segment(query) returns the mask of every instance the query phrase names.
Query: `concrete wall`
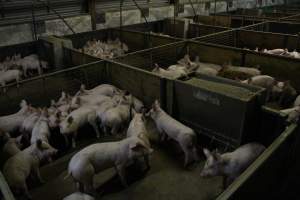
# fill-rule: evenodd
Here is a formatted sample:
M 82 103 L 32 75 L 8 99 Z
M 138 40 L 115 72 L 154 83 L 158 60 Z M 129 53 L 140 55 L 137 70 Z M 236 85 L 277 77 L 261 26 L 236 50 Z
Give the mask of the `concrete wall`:
M 240 8 L 251 8 L 284 3 L 283 0 L 232 0 L 232 3 L 228 4 L 226 0 L 217 0 L 216 5 L 214 0 L 191 0 L 193 6 L 189 2 L 189 0 L 179 0 L 178 15 L 180 17 L 191 16 L 195 14 L 204 15 L 208 15 L 215 12 L 226 12 L 227 10 L 231 11 Z M 30 41 L 34 40 L 33 33 L 33 29 L 31 24 L 23 24 L 11 26 L 0 27 L 0 46 Z M 57 35 L 71 34 L 72 33 L 60 18 L 56 20 L 49 20 L 38 24 L 37 29 L 38 36 Z M 158 7 L 144 8 L 143 12 L 147 19 L 147 21 L 153 21 L 175 16 L 175 9 L 173 5 L 167 5 Z M 112 27 L 118 27 L 120 24 L 120 11 L 110 11 L 105 13 L 96 13 L 97 29 L 100 29 Z M 92 30 L 91 19 L 90 15 L 83 15 L 74 17 L 66 18 L 66 20 L 75 31 L 76 32 L 83 32 Z M 126 10 L 122 11 L 123 21 L 123 25 L 141 23 L 145 22 L 140 11 L 136 9 Z

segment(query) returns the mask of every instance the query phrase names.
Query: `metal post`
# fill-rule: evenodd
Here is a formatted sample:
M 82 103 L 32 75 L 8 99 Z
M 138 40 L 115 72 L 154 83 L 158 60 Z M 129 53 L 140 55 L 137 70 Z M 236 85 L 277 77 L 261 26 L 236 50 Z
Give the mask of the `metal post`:
M 95 0 L 89 0 L 88 3 L 88 11 L 91 16 L 92 25 L 92 29 L 95 30 L 96 30 L 96 11 Z
M 36 0 L 32 1 L 32 21 L 33 35 L 33 39 L 36 40 L 37 40 L 37 33 L 36 28 L 35 13 L 35 1 Z

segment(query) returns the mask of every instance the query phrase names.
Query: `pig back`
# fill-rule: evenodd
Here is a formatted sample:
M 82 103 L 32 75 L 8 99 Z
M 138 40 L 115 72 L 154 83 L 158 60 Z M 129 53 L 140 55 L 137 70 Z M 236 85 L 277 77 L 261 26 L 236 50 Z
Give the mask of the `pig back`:
M 70 163 L 69 167 L 73 170 L 77 170 L 79 169 L 74 169 L 79 166 L 84 167 L 88 165 L 92 165 L 95 171 L 95 173 L 99 172 L 103 170 L 114 166 L 115 162 L 118 158 L 119 147 L 117 144 L 120 142 L 110 142 L 106 143 L 100 143 L 91 145 L 85 148 L 73 156 Z
M 159 118 L 157 121 L 157 125 L 159 129 L 163 130 L 168 136 L 175 140 L 178 140 L 181 136 L 183 134 L 193 134 L 193 130 L 185 125 L 169 116 L 168 114 L 164 113 L 159 117 Z

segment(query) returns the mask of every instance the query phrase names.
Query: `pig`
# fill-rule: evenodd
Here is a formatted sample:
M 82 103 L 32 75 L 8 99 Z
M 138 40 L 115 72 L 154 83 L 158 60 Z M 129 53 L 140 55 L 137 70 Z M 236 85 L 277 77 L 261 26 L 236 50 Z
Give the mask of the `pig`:
M 60 132 L 61 134 L 66 135 L 72 134 L 72 147 L 75 148 L 76 146 L 76 142 L 75 140 L 77 136 L 77 133 L 78 129 L 86 124 L 90 124 L 94 129 L 96 133 L 97 138 L 100 138 L 100 133 L 98 129 L 96 121 L 97 119 L 97 112 L 96 114 L 97 107 L 93 106 L 83 106 L 73 111 L 68 115 L 66 119 L 65 119 L 59 124 Z
M 112 97 L 116 94 L 120 93 L 121 91 L 121 90 L 112 85 L 106 84 L 102 84 L 90 90 L 86 90 L 85 87 L 85 85 L 81 85 L 80 92 L 80 94 L 84 94 L 97 95 L 102 95 Z
M 261 75 L 261 71 L 260 70 L 256 68 L 245 67 L 241 67 L 229 65 L 225 66 L 227 65 L 223 66 L 223 69 L 224 67 L 226 71 L 227 70 L 235 72 L 239 72 L 248 74 L 250 76 L 256 76 Z
M 277 82 L 273 77 L 266 75 L 257 75 L 259 76 L 255 76 L 243 81 L 240 82 L 244 83 L 249 84 L 262 87 L 266 89 L 267 91 L 267 96 L 266 100 L 269 101 L 271 97 L 271 95 L 274 95 L 282 92 L 285 84 L 282 82 Z
M 77 193 L 73 193 L 62 199 L 65 200 L 95 200 L 95 198 L 87 194 L 86 194 L 79 192 L 75 192 Z
M 209 63 L 201 62 L 199 61 L 199 57 L 197 56 L 196 55 L 195 62 L 197 64 L 198 68 L 210 68 L 214 69 L 214 70 L 219 72 L 222 68 L 222 66 L 217 64 Z
M 11 138 L 9 134 L 7 133 L 6 132 L 4 136 L 5 138 L 5 143 L 2 149 L 3 157 L 5 157 L 5 160 L 13 156 L 21 151 L 20 149 L 23 147 L 22 142 L 21 144 L 22 135 L 21 135 L 16 138 Z
M 144 106 L 143 102 L 137 98 L 133 96 L 132 97 L 133 107 L 136 112 L 141 113 L 145 107 Z
M 167 136 L 176 141 L 177 141 L 184 153 L 185 157 L 184 163 L 184 167 L 188 167 L 186 166 L 192 161 L 198 161 L 199 159 L 197 154 L 196 143 L 196 135 L 194 131 L 190 128 L 184 125 L 167 114 L 164 110 L 160 108 L 160 103 L 156 100 L 152 106 L 152 108 L 147 115 L 151 117 L 154 121 L 158 130 L 161 135 L 161 139 L 164 140 L 166 136 Z
M 300 113 L 300 106 L 298 106 L 294 108 L 288 115 L 287 122 L 293 123 L 297 123 L 299 119 Z
M 121 179 L 122 184 L 126 187 L 128 186 L 127 182 L 125 178 L 125 168 L 129 163 L 138 158 L 148 154 L 151 154 L 153 150 L 147 145 L 143 141 L 136 137 L 130 137 L 117 142 L 96 143 L 85 148 L 80 151 L 74 155 L 69 163 L 68 170 L 68 174 L 65 178 L 72 176 L 75 181 L 82 187 L 84 192 L 94 192 L 93 183 L 93 179 L 94 175 L 104 170 L 109 168 L 114 167 Z
M 37 71 L 39 75 L 41 75 L 43 71 L 43 69 L 47 69 L 48 67 L 48 63 L 45 61 L 40 61 L 37 55 L 33 54 L 32 55 L 25 57 L 17 62 L 19 63 L 17 64 L 21 65 L 24 73 L 25 78 L 26 77 L 28 77 L 27 71 L 30 70 L 35 70 Z
M 263 53 L 271 54 L 276 55 L 280 55 L 284 54 L 287 50 L 288 49 L 273 49 L 271 50 L 263 49 Z
M 35 111 L 33 112 L 25 118 L 22 124 L 21 128 L 21 132 L 25 133 L 29 133 L 31 135 L 33 129 L 40 116 L 41 113 L 39 111 Z
M 48 118 L 48 114 L 47 109 L 43 109 L 39 118 L 35 124 L 33 128 L 31 137 L 30 142 L 32 144 L 36 143 L 37 140 L 41 140 L 47 143 L 49 143 L 50 133 L 50 129 L 48 124 L 49 122 Z
M 126 134 L 127 138 L 132 137 L 136 137 L 142 140 L 146 144 L 150 147 L 151 146 L 150 143 L 148 136 L 147 129 L 146 131 L 145 118 L 144 113 L 138 113 L 134 111 L 133 110 L 133 114 L 134 116 L 129 125 L 129 127 Z M 149 168 L 150 169 L 149 159 L 149 155 L 145 155 L 144 158 L 145 163 L 148 171 Z
M 6 71 L 0 71 L 0 83 L 2 87 L 3 85 L 3 87 L 8 83 L 14 81 L 18 82 L 17 83 L 21 80 L 22 72 L 18 70 L 8 70 Z
M 120 131 L 122 127 L 129 122 L 130 118 L 131 110 L 131 106 L 132 102 L 127 99 L 125 95 L 123 99 L 116 107 L 113 107 L 107 110 L 106 112 L 101 115 L 101 125 L 104 129 L 104 131 L 107 135 L 107 128 L 111 128 L 111 132 L 114 136 L 115 135 Z
M 216 70 L 212 68 L 206 67 L 199 67 L 196 71 L 197 73 L 213 76 L 217 76 L 219 72 Z
M 299 106 L 300 106 L 300 95 L 298 95 L 294 102 L 294 107 Z
M 70 107 L 73 109 L 75 108 L 79 108 L 80 106 L 89 105 L 100 105 L 104 102 L 107 101 L 111 101 L 112 99 L 112 98 L 108 96 L 102 95 L 88 94 L 90 95 L 75 95 L 72 99 Z
M 151 71 L 163 77 L 172 79 L 176 79 L 182 77 L 187 77 L 187 75 L 186 71 L 182 70 L 166 70 L 162 68 L 161 68 L 156 64 L 155 63 L 155 68 Z
M 13 191 L 21 190 L 25 194 L 27 198 L 31 199 L 31 196 L 29 192 L 27 187 L 26 180 L 32 172 L 36 176 L 42 184 L 44 182 L 40 175 L 39 166 L 41 162 L 46 161 L 57 153 L 57 150 L 51 146 L 47 143 L 40 140 L 35 141 L 37 142 L 30 146 L 7 160 L 3 168 L 3 174 L 8 184 Z
M 203 149 L 204 154 L 207 159 L 203 169 L 201 172 L 201 177 L 223 176 L 223 185 L 224 189 L 226 188 L 256 160 L 266 148 L 262 145 L 257 143 L 249 143 L 239 147 L 235 151 L 222 154 L 215 152 L 211 152 L 207 149 Z
M 1 129 L 5 132 L 14 133 L 12 132 L 19 131 L 22 125 L 24 120 L 32 113 L 32 109 L 33 110 L 31 106 L 29 106 L 25 100 L 22 100 L 20 104 L 21 109 L 16 113 L 9 115 L 0 117 L 0 129 Z

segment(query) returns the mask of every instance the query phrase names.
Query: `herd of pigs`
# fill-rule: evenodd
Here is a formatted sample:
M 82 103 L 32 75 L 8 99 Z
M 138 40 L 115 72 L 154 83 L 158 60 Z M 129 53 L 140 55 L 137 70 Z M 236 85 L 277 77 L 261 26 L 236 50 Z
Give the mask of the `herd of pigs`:
M 0 133 L 2 154 L 7 158 L 2 169 L 4 177 L 16 197 L 31 198 L 31 196 L 26 183 L 30 177 L 36 177 L 42 184 L 44 181 L 40 174 L 40 165 L 52 161 L 58 151 L 49 141 L 55 130 L 65 137 L 64 145 L 69 148 L 76 147 L 76 138 L 79 128 L 90 124 L 100 142 L 93 144 L 82 149 L 73 156 L 69 162 L 67 178 L 72 177 L 76 184 L 79 191 L 64 198 L 66 200 L 71 200 L 83 198 L 92 200 L 97 194 L 93 184 L 94 175 L 108 168 L 114 168 L 119 176 L 124 187 L 128 187 L 125 175 L 125 168 L 139 159 L 149 170 L 151 161 L 149 156 L 153 151 L 148 132 L 145 124 L 151 120 L 156 126 L 162 144 L 167 140 L 172 140 L 176 142 L 184 154 L 184 168 L 199 161 L 199 148 L 197 144 L 197 135 L 193 130 L 170 116 L 161 108 L 158 99 L 147 109 L 141 101 L 128 92 L 108 84 L 102 84 L 88 91 L 83 84 L 79 91 L 73 96 L 62 92 L 61 96 L 57 101 L 51 100 L 51 106 L 47 108 L 35 108 L 24 100 L 20 104 L 20 109 L 17 113 L 0 117 Z M 235 180 L 265 149 L 263 145 L 256 143 L 248 143 L 231 152 L 221 154 L 217 151 L 210 151 L 204 148 L 203 152 L 207 159 L 204 167 L 199 177 L 224 176 L 224 189 Z M 123 139 L 114 142 L 101 142 L 100 131 L 103 135 L 122 136 Z M 68 144 L 70 138 L 72 145 Z
M 277 102 L 281 107 L 288 108 L 280 111 L 288 115 L 288 122 L 297 122 L 299 118 L 300 112 L 300 95 L 298 95 L 296 90 L 292 87 L 289 81 L 279 81 L 272 77 L 268 75 L 262 75 L 260 70 L 258 68 L 233 66 L 234 65 L 228 64 L 220 65 L 216 64 L 200 62 L 197 56 L 194 61 L 191 61 L 189 55 L 185 55 L 184 58 L 180 59 L 177 64 L 167 67 L 167 69 L 162 68 L 155 64 L 155 68 L 151 71 L 153 72 L 160 75 L 160 76 L 172 79 L 176 79 L 182 77 L 188 77 L 191 72 L 195 72 L 207 75 L 214 76 L 220 76 L 233 79 L 242 82 L 240 83 L 248 84 L 261 87 L 266 89 L 267 93 L 266 102 Z
M 48 68 L 48 63 L 39 59 L 38 55 L 34 54 L 29 55 L 22 58 L 20 54 L 16 54 L 18 55 L 14 55 L 11 57 L 6 57 L 4 61 L 0 64 L 0 82 L 1 86 L 5 86 L 6 84 L 11 82 L 14 81 L 18 82 L 24 77 L 26 78 L 35 74 L 41 75 L 43 71 L 44 70 Z
M 93 40 L 87 41 L 83 48 L 84 49 L 78 49 L 81 51 L 90 55 L 95 56 L 99 58 L 104 59 L 106 58 L 111 59 L 120 56 L 124 55 L 125 53 L 129 51 L 129 50 L 128 46 L 124 43 L 122 43 L 118 38 L 114 40 L 108 40 L 107 42 L 103 42 L 99 40 Z

